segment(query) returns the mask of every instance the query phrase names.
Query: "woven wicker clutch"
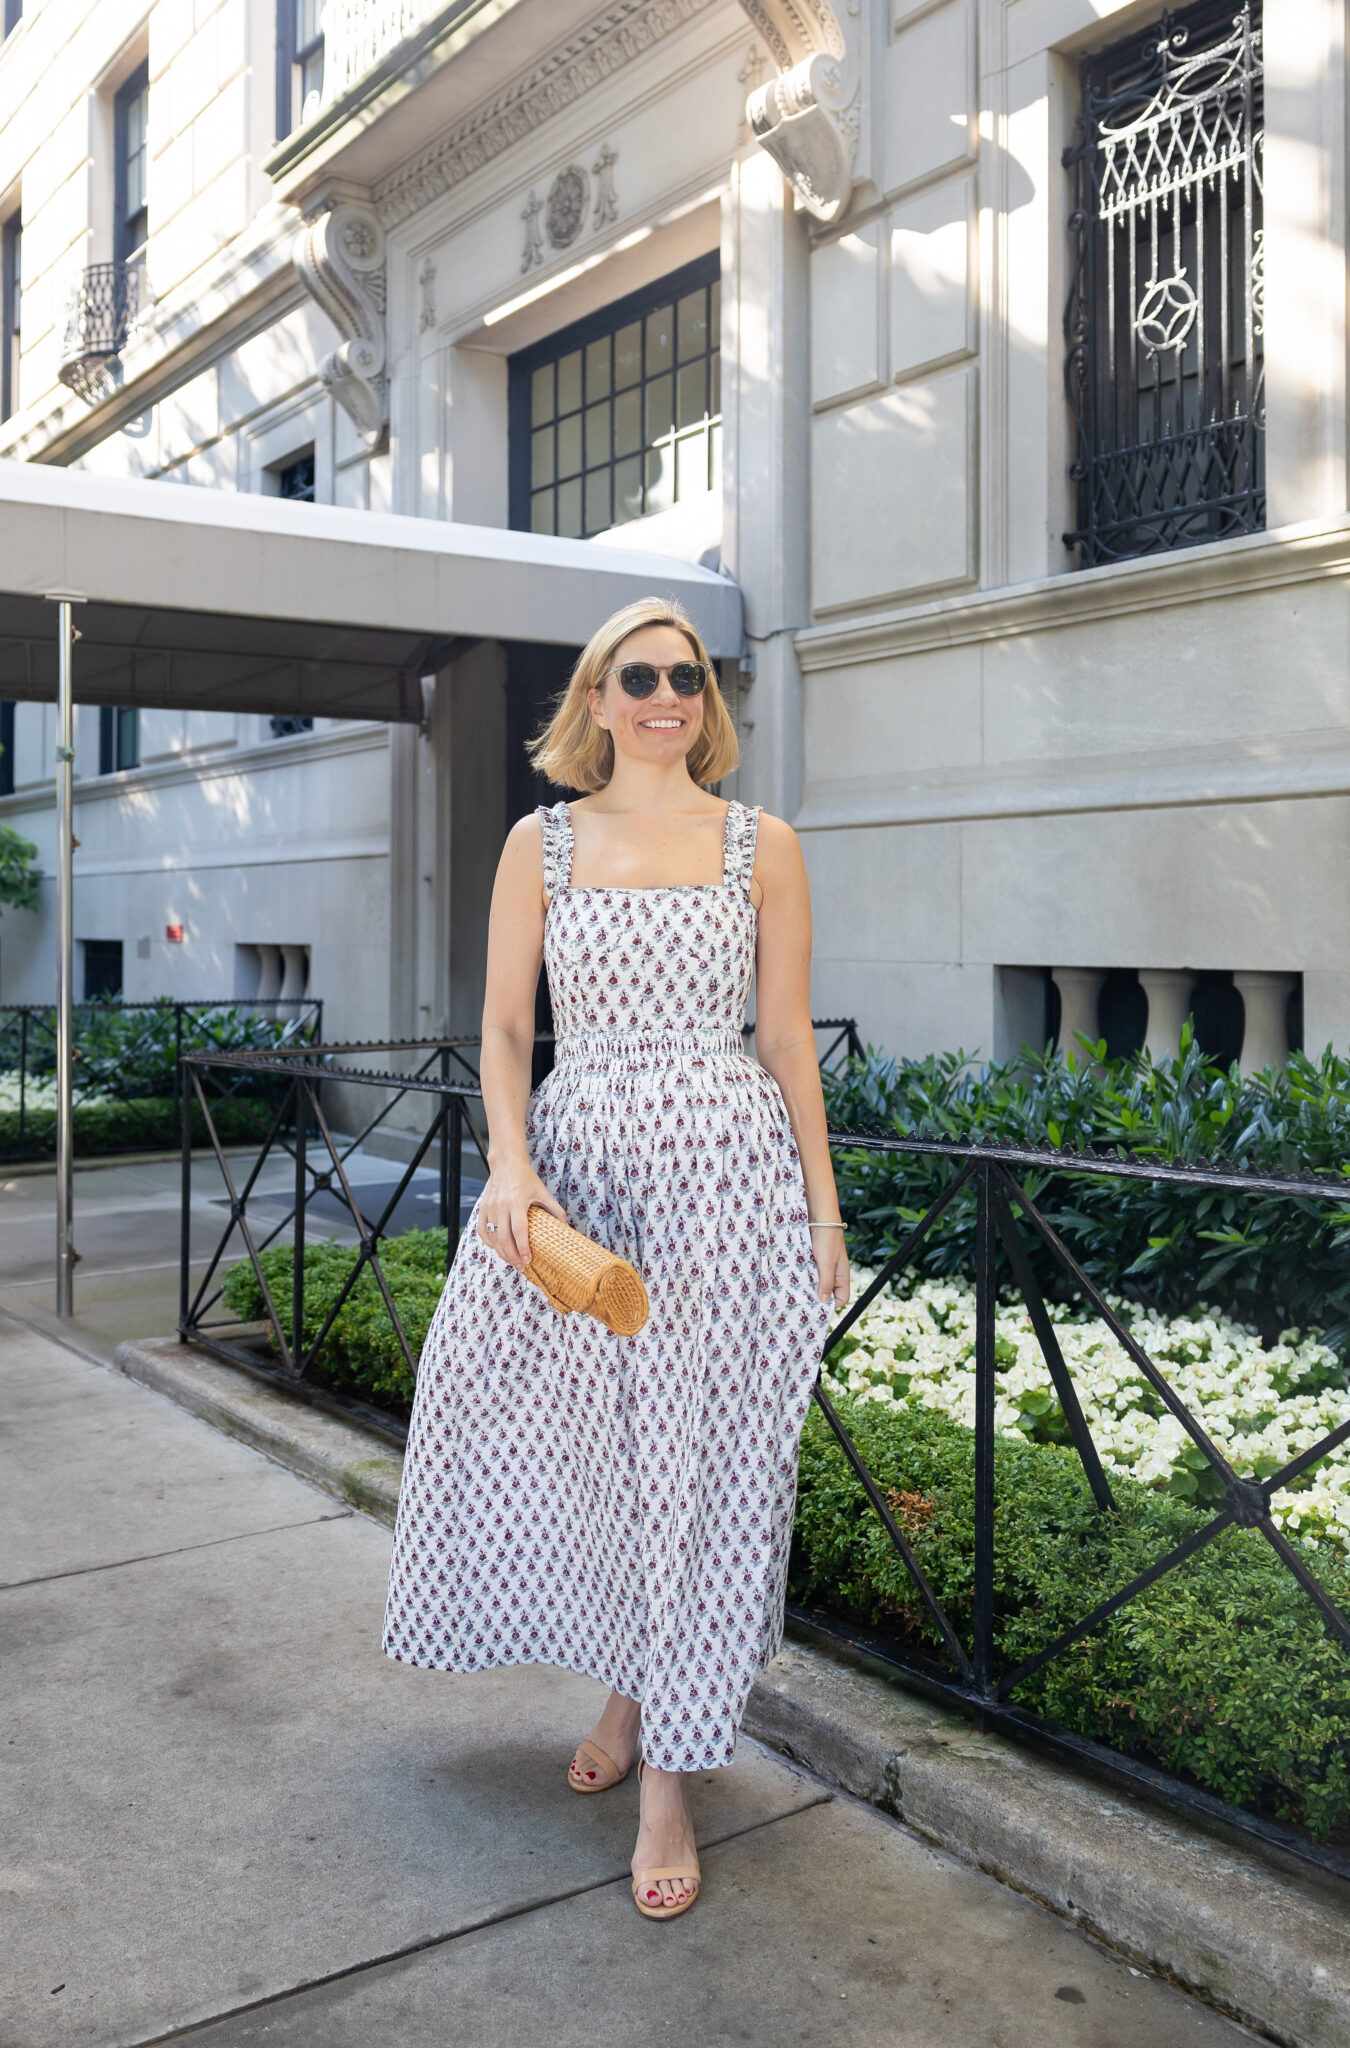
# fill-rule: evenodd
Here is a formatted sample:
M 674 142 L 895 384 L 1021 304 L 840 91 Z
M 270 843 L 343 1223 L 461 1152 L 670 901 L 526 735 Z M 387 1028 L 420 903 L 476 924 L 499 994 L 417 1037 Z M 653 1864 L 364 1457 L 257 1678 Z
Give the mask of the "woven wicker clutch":
M 633 1336 L 643 1328 L 649 1313 L 649 1301 L 642 1278 L 631 1264 L 557 1218 L 537 1204 L 527 1212 L 532 1263 L 523 1270 L 559 1313 L 581 1312 L 593 1316 L 617 1335 Z

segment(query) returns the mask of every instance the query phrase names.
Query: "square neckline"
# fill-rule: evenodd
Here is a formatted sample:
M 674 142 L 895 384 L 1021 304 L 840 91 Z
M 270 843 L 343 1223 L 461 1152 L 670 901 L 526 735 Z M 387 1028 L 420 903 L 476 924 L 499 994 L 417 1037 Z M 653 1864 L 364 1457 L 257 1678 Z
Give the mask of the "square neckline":
M 732 856 L 731 829 L 733 814 L 738 807 L 735 800 L 728 800 L 722 839 L 722 878 L 718 883 L 649 885 L 576 885 L 570 880 L 575 858 L 575 838 L 570 802 L 564 800 L 555 808 L 565 815 L 567 836 L 567 874 L 557 889 L 550 893 L 548 909 L 552 908 L 562 894 L 574 895 L 595 893 L 633 895 L 650 895 L 674 893 L 736 893 L 737 885 L 728 872 Z M 742 892 L 753 911 L 748 884 Z

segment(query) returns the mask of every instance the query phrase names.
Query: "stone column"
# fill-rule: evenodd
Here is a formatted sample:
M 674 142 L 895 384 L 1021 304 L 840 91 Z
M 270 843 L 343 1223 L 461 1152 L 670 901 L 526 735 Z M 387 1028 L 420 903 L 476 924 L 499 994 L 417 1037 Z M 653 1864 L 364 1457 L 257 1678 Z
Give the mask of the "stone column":
M 753 680 L 741 693 L 739 722 L 744 759 L 736 793 L 790 820 L 800 807 L 803 772 L 801 690 L 793 635 L 809 622 L 807 543 L 807 448 L 809 417 L 807 365 L 807 237 L 777 163 L 756 151 L 734 163 L 730 190 L 724 202 L 722 245 L 724 480 L 723 565 L 741 584 Z
M 1287 1007 L 1293 984 L 1293 976 L 1283 973 L 1236 970 L 1233 977 L 1234 986 L 1242 998 L 1245 1018 L 1240 1065 L 1244 1074 L 1256 1073 L 1267 1067 L 1284 1066 L 1288 1053 Z
M 1080 1065 L 1084 1056 L 1082 1048 L 1076 1043 L 1076 1035 L 1081 1034 L 1095 1043 L 1100 1035 L 1098 1024 L 1098 1000 L 1105 977 L 1105 969 L 1078 967 L 1054 967 L 1051 971 L 1053 981 L 1060 994 L 1061 1012 L 1058 1045 L 1061 1052 L 1072 1053 Z
M 1345 104 L 1345 16 L 1340 0 L 1268 0 L 1264 10 L 1265 105 L 1263 271 L 1260 294 L 1266 373 L 1267 526 L 1343 515 L 1347 500 L 1347 408 Z
M 1148 1000 L 1148 1017 L 1144 1049 L 1156 1060 L 1176 1057 L 1179 1051 L 1181 1030 L 1190 1012 L 1195 976 L 1191 969 L 1139 969 L 1139 979 Z

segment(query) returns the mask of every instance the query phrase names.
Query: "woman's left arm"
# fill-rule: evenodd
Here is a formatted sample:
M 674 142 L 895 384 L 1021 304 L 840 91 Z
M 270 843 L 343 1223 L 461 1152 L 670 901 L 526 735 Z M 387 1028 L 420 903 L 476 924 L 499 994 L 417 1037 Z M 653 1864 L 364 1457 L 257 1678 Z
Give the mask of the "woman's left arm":
M 783 821 L 761 814 L 753 884 L 760 893 L 756 973 L 755 1043 L 758 1059 L 778 1084 L 785 1102 L 802 1163 L 810 1219 L 814 1225 L 838 1226 L 840 1215 L 831 1159 L 817 1052 L 810 1017 L 811 912 L 807 877 L 797 836 Z M 811 1232 L 818 1273 L 820 1299 L 846 1305 L 849 1293 L 849 1270 L 843 1227 L 816 1227 Z

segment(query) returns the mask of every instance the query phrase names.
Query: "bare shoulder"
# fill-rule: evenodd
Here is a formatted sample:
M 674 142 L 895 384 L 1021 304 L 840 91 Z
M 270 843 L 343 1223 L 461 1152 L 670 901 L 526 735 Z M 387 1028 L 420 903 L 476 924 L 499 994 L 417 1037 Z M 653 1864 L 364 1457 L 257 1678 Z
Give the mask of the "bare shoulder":
M 801 873 L 803 861 L 799 839 L 793 828 L 780 818 L 768 812 L 761 812 L 756 841 L 756 873 L 784 876 Z
M 499 876 L 511 883 L 534 883 L 542 888 L 543 866 L 543 834 L 538 812 L 530 812 L 518 820 L 509 830 L 499 863 Z

